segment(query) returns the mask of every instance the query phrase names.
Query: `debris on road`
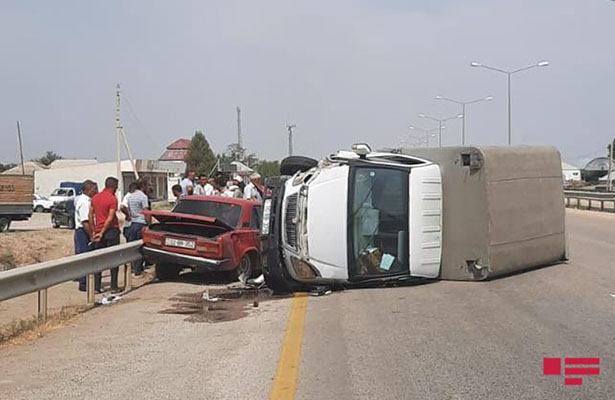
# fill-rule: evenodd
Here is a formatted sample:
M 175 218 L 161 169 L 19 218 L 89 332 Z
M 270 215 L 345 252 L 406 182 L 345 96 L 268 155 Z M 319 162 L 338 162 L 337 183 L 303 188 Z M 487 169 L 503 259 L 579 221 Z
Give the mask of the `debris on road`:
M 174 314 L 187 315 L 186 321 L 191 322 L 209 322 L 214 323 L 231 321 L 239 319 L 248 315 L 250 308 L 259 308 L 260 303 L 266 301 L 290 297 L 288 296 L 274 296 L 269 289 L 237 288 L 228 288 L 226 289 L 207 289 L 203 292 L 189 293 L 180 293 L 169 299 L 174 302 L 170 308 L 160 311 L 160 313 L 167 314 Z
M 320 296 L 324 296 L 328 295 L 332 293 L 332 289 L 328 287 L 324 286 L 320 286 L 315 288 L 309 292 L 310 296 L 318 297 Z
M 118 295 L 109 295 L 103 297 L 99 300 L 95 301 L 96 306 L 97 305 L 106 305 L 110 304 L 115 303 L 122 299 L 122 297 Z

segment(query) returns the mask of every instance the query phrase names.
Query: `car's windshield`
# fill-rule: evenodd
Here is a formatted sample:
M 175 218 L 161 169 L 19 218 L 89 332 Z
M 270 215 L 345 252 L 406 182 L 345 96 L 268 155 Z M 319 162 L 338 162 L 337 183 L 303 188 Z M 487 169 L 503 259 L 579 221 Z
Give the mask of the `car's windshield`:
M 64 196 L 68 195 L 68 190 L 66 189 L 56 189 L 52 194 L 52 196 Z
M 397 273 L 408 270 L 408 172 L 394 169 L 357 167 L 352 169 L 350 192 L 351 207 L 348 222 L 350 226 L 349 249 L 353 263 L 354 270 L 350 272 L 358 276 L 368 276 Z
M 180 200 L 173 210 L 175 212 L 180 213 L 197 215 L 210 217 L 218 219 L 230 226 L 237 227 L 238 225 L 241 213 L 241 205 L 210 201 L 194 200 Z

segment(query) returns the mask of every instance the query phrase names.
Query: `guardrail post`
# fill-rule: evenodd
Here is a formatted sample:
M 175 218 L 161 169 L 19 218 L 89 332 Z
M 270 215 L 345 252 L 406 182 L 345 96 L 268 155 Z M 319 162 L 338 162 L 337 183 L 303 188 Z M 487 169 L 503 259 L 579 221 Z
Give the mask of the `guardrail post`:
M 47 319 L 48 314 L 47 309 L 47 288 L 38 291 L 38 318 L 39 322 L 45 322 Z
M 95 275 L 93 274 L 88 274 L 86 278 L 86 290 L 87 304 L 90 305 L 94 304 L 95 298 L 94 290 L 95 288 L 95 278 L 94 280 Z
M 126 263 L 128 264 L 124 264 L 124 287 L 125 285 L 124 291 L 127 291 L 131 289 L 132 285 L 132 264 L 130 263 Z

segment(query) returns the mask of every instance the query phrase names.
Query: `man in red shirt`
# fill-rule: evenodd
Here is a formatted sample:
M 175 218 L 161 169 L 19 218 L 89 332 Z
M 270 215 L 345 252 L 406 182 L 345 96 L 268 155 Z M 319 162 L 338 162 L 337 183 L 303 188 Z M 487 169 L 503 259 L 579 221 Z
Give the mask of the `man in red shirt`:
M 90 210 L 90 219 L 93 223 L 94 229 L 94 234 L 92 238 L 95 249 L 99 249 L 120 244 L 120 235 L 119 222 L 115 212 L 118 210 L 118 200 L 115 194 L 118 186 L 118 180 L 114 177 L 108 177 L 105 181 L 105 188 L 92 198 Z M 111 291 L 118 291 L 118 272 L 119 268 L 115 267 L 110 270 L 111 274 Z M 102 294 L 102 273 L 97 273 L 95 277 L 95 290 Z

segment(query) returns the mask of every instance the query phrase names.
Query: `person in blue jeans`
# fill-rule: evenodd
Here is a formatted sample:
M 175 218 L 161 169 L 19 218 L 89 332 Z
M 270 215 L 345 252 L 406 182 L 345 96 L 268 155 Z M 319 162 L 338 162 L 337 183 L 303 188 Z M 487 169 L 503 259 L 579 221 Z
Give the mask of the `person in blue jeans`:
M 81 254 L 92 250 L 91 239 L 93 235 L 93 228 L 91 223 L 89 220 L 89 213 L 91 205 L 91 199 L 97 192 L 97 187 L 96 183 L 90 180 L 86 180 L 82 185 L 82 193 L 74 199 L 75 207 L 75 223 L 74 242 L 75 254 Z M 86 291 L 86 277 L 79 278 L 79 291 Z
M 126 238 L 128 242 L 130 242 L 142 239 L 142 232 L 143 228 L 151 223 L 151 216 L 143 214 L 143 211 L 151 209 L 150 208 L 149 200 L 146 194 L 148 191 L 148 182 L 144 179 L 140 179 L 136 181 L 137 189 L 127 198 L 127 207 L 131 223 L 126 232 Z M 133 266 L 134 268 L 134 272 L 137 276 L 142 274 L 144 269 L 144 265 L 142 261 Z

